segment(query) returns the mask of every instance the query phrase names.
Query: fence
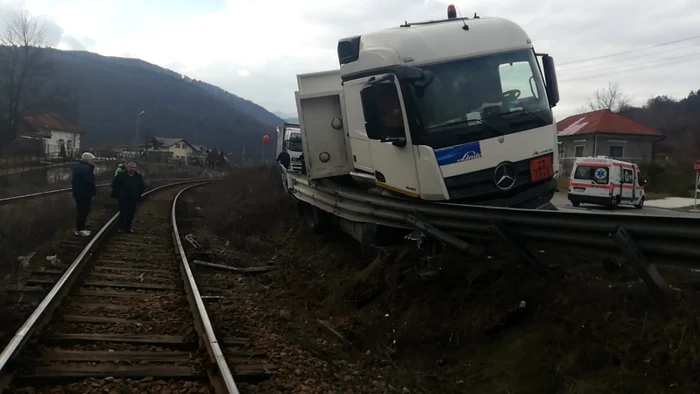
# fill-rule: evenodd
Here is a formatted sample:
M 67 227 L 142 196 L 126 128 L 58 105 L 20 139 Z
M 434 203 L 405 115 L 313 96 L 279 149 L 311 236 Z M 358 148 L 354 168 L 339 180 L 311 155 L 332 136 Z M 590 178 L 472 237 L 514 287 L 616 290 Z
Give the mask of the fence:
M 76 161 L 74 158 L 58 153 L 48 153 L 41 155 L 15 155 L 0 157 L 0 175 L 9 174 L 30 170 L 30 169 L 43 168 L 65 164 Z
M 21 154 L 0 157 L 0 175 L 6 175 L 35 169 L 46 168 L 74 163 L 78 160 L 78 155 L 83 152 L 76 152 L 75 157 L 59 152 L 52 152 L 39 155 L 35 154 L 31 155 L 19 155 Z M 95 156 L 95 161 L 128 161 L 132 160 L 138 163 L 157 163 L 173 166 L 192 166 L 205 167 L 205 162 L 204 158 L 197 157 L 183 158 L 174 158 L 171 156 L 163 155 L 152 152 L 143 152 L 139 154 L 131 152 L 98 151 L 93 150 L 88 151 Z M 226 165 L 217 165 L 209 168 L 222 168 Z

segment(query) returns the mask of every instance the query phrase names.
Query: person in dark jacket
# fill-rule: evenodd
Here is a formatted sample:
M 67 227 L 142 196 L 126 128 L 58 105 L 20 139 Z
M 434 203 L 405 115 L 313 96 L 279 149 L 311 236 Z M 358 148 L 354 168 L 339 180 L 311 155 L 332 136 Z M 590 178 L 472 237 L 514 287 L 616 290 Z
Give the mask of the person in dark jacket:
M 119 232 L 134 233 L 131 227 L 137 204 L 141 199 L 145 189 L 142 175 L 136 171 L 136 163 L 130 161 L 126 167 L 126 171 L 118 174 L 114 179 L 111 186 L 113 190 L 112 196 L 118 199 L 119 205 Z
M 290 168 L 291 161 L 289 153 L 287 151 L 286 147 L 283 147 L 282 151 L 279 154 L 276 159 L 276 162 L 280 163 L 285 169 L 289 170 Z
M 89 237 L 92 232 L 86 229 L 86 220 L 91 208 L 92 199 L 96 194 L 96 181 L 94 173 L 94 163 L 93 165 L 94 155 L 88 152 L 82 154 L 80 162 L 72 169 L 72 194 L 76 204 L 76 228 L 75 235 L 80 236 Z

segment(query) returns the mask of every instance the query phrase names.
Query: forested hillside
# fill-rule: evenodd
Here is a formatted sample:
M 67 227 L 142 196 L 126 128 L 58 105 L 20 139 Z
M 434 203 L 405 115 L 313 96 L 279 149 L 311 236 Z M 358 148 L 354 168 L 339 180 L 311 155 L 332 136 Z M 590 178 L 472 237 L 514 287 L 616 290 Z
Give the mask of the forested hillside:
M 225 150 L 240 152 L 244 147 L 248 155 L 259 157 L 263 134 L 274 134 L 274 128 L 284 121 L 258 105 L 207 83 L 187 78 L 173 71 L 136 59 L 109 57 L 81 51 L 61 51 L 53 49 L 42 49 L 49 52 L 46 57 L 50 69 L 46 73 L 45 83 L 42 87 L 41 100 L 33 100 L 32 110 L 57 112 L 63 118 L 75 122 L 86 131 L 82 144 L 97 147 L 113 144 L 124 144 L 134 140 L 137 114 L 142 110 L 147 112 L 141 117 L 141 141 L 151 136 L 183 137 L 195 143 L 219 147 Z
M 659 143 L 657 150 L 665 156 L 662 160 L 657 159 L 648 169 L 651 189 L 663 190 L 676 195 L 687 195 L 692 188 L 694 179 L 693 164 L 696 160 L 700 160 L 700 90 L 690 92 L 688 96 L 679 100 L 673 99 L 663 95 L 649 99 L 646 104 L 641 107 L 628 107 L 621 110 L 621 114 L 652 128 L 662 131 L 666 136 L 665 140 Z

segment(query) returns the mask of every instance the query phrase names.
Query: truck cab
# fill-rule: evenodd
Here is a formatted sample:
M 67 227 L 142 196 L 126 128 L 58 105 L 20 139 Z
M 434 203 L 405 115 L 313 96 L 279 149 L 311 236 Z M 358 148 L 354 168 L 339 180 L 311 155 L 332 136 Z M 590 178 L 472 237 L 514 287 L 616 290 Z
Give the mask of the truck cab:
M 340 40 L 338 44 L 340 70 L 298 75 L 299 90 L 296 95 L 308 175 L 310 179 L 330 178 L 348 175 L 359 184 L 371 184 L 393 194 L 431 201 L 528 208 L 539 208 L 548 204 L 555 192 L 558 169 L 556 126 L 551 108 L 558 103 L 558 91 L 553 59 L 541 54 L 542 70 L 529 37 L 516 23 L 500 18 L 455 18 L 454 7 L 450 6 L 447 20 L 404 24 L 398 27 Z
M 301 156 L 303 152 L 301 131 L 298 124 L 285 123 L 280 131 L 278 127 L 278 135 L 281 134 L 281 138 L 278 138 L 277 155 L 281 152 L 282 148 L 286 148 L 288 153 L 290 156 L 290 166 L 292 171 L 300 172 L 302 167 L 301 160 Z

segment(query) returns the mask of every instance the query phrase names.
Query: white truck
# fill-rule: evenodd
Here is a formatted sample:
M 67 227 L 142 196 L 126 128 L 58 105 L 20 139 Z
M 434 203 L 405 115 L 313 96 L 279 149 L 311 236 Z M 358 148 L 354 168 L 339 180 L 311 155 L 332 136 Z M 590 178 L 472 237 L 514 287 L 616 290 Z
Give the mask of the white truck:
M 299 90 L 295 92 L 308 182 L 327 180 L 347 184 L 350 178 L 355 187 L 395 194 L 431 201 L 537 209 L 548 205 L 555 192 L 558 167 L 556 125 L 551 108 L 557 104 L 559 97 L 553 58 L 536 54 L 530 39 L 521 26 L 501 18 L 457 18 L 451 5 L 446 20 L 404 24 L 398 27 L 339 40 L 337 49 L 340 69 L 297 76 Z M 542 69 L 537 59 L 542 58 Z
M 286 187 L 302 204 L 300 210 L 312 223 L 329 214 L 345 220 L 348 225 L 380 223 L 370 205 L 358 205 L 342 200 L 351 196 L 357 201 L 372 201 L 388 209 L 399 206 L 441 203 L 536 209 L 552 209 L 551 199 L 555 193 L 559 169 L 556 126 L 552 108 L 560 100 L 553 58 L 546 54 L 537 54 L 527 33 L 514 22 L 499 18 L 457 18 L 454 7 L 450 4 L 446 20 L 404 24 L 398 27 L 341 39 L 337 47 L 340 70 L 297 75 L 298 89 L 295 95 L 300 124 L 306 175 L 287 173 Z M 385 225 L 403 227 L 405 215 L 382 213 Z M 358 191 L 367 198 L 358 198 Z
M 292 171 L 300 172 L 302 165 L 299 157 L 303 154 L 301 130 L 298 124 L 284 123 L 282 128 L 277 127 L 277 132 L 278 134 L 276 151 L 278 155 L 285 147 L 290 157 L 290 166 Z

